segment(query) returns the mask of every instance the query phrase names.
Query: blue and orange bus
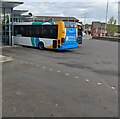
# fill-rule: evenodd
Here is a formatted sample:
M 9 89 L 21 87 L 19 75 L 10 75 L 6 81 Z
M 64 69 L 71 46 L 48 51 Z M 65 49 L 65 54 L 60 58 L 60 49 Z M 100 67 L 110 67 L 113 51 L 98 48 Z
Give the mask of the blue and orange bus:
M 49 49 L 65 50 L 66 49 L 76 48 L 78 47 L 77 38 L 77 34 L 76 23 L 74 22 L 69 23 L 61 21 L 57 21 L 59 22 L 28 22 L 14 23 L 14 37 L 13 35 L 14 44 L 27 46 L 38 47 L 40 49 L 48 48 Z

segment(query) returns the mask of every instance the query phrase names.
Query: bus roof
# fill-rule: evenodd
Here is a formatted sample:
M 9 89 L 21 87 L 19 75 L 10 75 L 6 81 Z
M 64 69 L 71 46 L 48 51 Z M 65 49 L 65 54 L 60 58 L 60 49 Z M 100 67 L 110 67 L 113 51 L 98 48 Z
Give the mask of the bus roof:
M 52 25 L 56 22 L 14 22 L 13 25 Z M 64 22 L 62 21 L 57 21 L 60 22 Z

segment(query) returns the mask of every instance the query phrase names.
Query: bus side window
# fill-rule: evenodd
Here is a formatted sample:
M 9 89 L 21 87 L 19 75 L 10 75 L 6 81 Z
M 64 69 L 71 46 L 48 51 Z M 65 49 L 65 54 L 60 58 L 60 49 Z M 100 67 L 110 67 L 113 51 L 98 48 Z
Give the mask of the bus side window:
M 20 33 L 23 37 L 24 35 L 24 27 L 22 26 L 20 26 Z
M 27 33 L 24 35 L 28 36 L 32 36 L 30 35 L 31 29 L 30 31 L 30 26 L 27 25 L 25 30 L 26 32 Z
M 14 25 L 14 36 L 21 35 L 20 30 L 20 26 L 16 25 L 15 27 Z
M 36 31 L 36 36 L 38 37 L 40 33 L 39 32 L 39 26 L 37 26 Z
M 19 32 L 19 28 L 16 26 L 14 26 L 14 36 L 16 36 Z
M 45 35 L 46 34 L 46 30 L 44 26 L 42 26 L 42 34 L 40 35 Z

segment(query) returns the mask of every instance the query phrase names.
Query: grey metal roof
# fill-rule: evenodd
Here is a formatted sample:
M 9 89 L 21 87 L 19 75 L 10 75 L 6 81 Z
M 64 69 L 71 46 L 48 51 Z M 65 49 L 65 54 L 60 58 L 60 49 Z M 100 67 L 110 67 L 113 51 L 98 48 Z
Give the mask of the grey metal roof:
M 23 4 L 23 2 L 19 2 L 7 1 L 2 1 L 2 7 L 7 8 L 13 8 L 21 4 Z
M 26 12 L 28 12 L 28 10 L 13 10 L 13 14 L 16 15 L 20 15 Z

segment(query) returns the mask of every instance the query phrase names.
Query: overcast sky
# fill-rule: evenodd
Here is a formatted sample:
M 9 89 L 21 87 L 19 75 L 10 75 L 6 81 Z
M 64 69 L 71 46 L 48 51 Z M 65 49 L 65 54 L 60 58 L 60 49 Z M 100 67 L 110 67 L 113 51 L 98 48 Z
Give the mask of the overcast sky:
M 84 23 L 91 23 L 93 21 L 100 21 L 105 22 L 106 12 L 107 4 L 107 0 L 103 0 L 96 2 L 97 0 L 63 0 L 29 0 L 13 0 L 15 1 L 24 2 L 24 4 L 17 7 L 15 9 L 29 10 L 33 15 L 38 16 L 64 16 L 75 17 L 77 18 Z M 118 1 L 120 0 L 108 0 L 108 21 L 111 16 L 115 16 L 114 17 L 117 21 L 118 23 Z

